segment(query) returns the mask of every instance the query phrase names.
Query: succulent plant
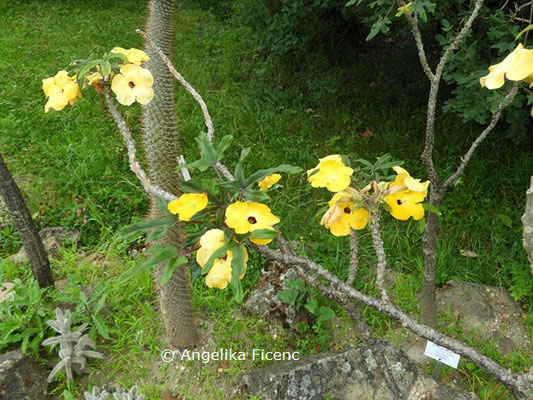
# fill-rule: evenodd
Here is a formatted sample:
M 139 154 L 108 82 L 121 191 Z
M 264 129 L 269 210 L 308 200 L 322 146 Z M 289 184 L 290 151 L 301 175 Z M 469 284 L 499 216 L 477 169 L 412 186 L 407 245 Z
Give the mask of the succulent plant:
M 146 396 L 143 394 L 139 394 L 138 386 L 133 386 L 127 391 L 123 388 L 119 388 L 112 394 L 103 389 L 102 391 L 97 387 L 93 387 L 92 392 L 84 392 L 85 400 L 140 400 L 144 400 Z M 112 398 L 109 396 L 113 396 Z
M 44 340 L 42 346 L 51 346 L 52 348 L 59 343 L 59 355 L 61 360 L 54 368 L 48 377 L 48 382 L 51 382 L 53 378 L 59 371 L 64 370 L 67 380 L 72 381 L 74 377 L 72 373 L 80 374 L 85 370 L 87 363 L 87 358 L 103 358 L 102 354 L 94 350 L 96 346 L 95 342 L 89 338 L 87 334 L 82 334 L 87 327 L 87 324 L 83 324 L 76 329 L 73 333 L 71 330 L 71 317 L 70 310 L 64 311 L 56 307 L 56 319 L 47 321 L 48 325 L 60 335 Z M 87 349 L 92 348 L 93 350 Z

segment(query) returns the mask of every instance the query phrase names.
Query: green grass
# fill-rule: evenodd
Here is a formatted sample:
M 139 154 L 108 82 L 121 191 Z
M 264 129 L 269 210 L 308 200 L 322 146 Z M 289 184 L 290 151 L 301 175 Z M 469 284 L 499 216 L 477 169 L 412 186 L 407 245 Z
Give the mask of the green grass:
M 68 248 L 52 266 L 56 279 L 69 278 L 75 285 L 93 285 L 102 280 L 111 282 L 106 318 L 112 341 L 99 340 L 108 360 L 94 363 L 92 377 L 70 388 L 76 394 L 107 376 L 127 386 L 142 381 L 151 397 L 161 396 L 165 389 L 165 374 L 156 382 L 142 380 L 162 346 L 156 299 L 148 273 L 137 277 L 124 290 L 116 286 L 113 279 L 134 262 L 126 258 L 126 245 L 113 240 L 118 229 L 146 213 L 147 198 L 128 165 L 125 149 L 113 122 L 102 108 L 97 94 L 87 92 L 79 103 L 60 112 L 43 113 L 46 100 L 41 89 L 41 79 L 51 76 L 73 59 L 108 50 L 115 46 L 141 48 L 141 39 L 133 30 L 144 25 L 145 5 L 137 1 L 58 1 L 0 3 L 4 23 L 0 25 L 0 73 L 5 79 L 0 88 L 0 106 L 5 112 L 0 117 L 0 152 L 23 189 L 31 211 L 39 227 L 63 225 L 80 229 L 83 238 L 79 248 Z M 175 66 L 203 96 L 213 117 L 217 138 L 233 134 L 236 143 L 227 152 L 226 163 L 233 168 L 243 147 L 253 148 L 244 168 L 247 172 L 288 162 L 306 170 L 316 165 L 317 158 L 338 152 L 372 161 L 385 152 L 402 161 L 415 177 L 426 177 L 419 156 L 423 147 L 426 85 L 412 48 L 404 54 L 385 44 L 383 49 L 369 46 L 315 85 L 331 92 L 339 74 L 349 74 L 353 96 L 348 104 L 337 99 L 334 91 L 322 105 L 311 104 L 290 81 L 299 79 L 281 68 L 267 71 L 248 29 L 231 20 L 222 22 L 211 14 L 182 3 L 176 15 Z M 519 300 L 530 303 L 533 286 L 521 240 L 520 221 L 526 189 L 533 166 L 532 139 L 519 147 L 506 140 L 502 123 L 480 147 L 457 185 L 450 189 L 441 210 L 443 214 L 439 235 L 439 285 L 451 279 L 505 286 Z M 335 238 L 319 225 L 321 206 L 330 198 L 326 191 L 309 188 L 303 176 L 283 176 L 282 188 L 272 193 L 272 210 L 281 217 L 280 229 L 288 238 L 306 243 L 301 249 L 345 280 L 348 263 L 347 238 Z M 278 350 L 287 346 L 311 352 L 318 344 L 316 331 L 295 337 L 283 331 L 274 340 L 263 321 L 239 315 L 230 291 L 210 290 L 198 279 L 193 288 L 195 306 L 202 321 L 213 321 L 213 331 L 220 347 L 260 346 Z M 417 222 L 401 222 L 385 216 L 383 226 L 389 267 L 404 273 L 397 283 L 396 301 L 406 312 L 417 313 L 415 293 L 420 290 L 423 265 L 420 234 Z M 449 176 L 481 128 L 460 123 L 451 116 L 438 114 L 435 161 L 440 175 Z M 200 109 L 187 92 L 177 88 L 177 111 L 181 145 L 188 161 L 198 157 L 194 139 L 204 127 Z M 361 234 L 361 276 L 370 275 L 375 260 L 368 231 Z M 0 231 L 0 258 L 16 252 L 21 242 L 11 228 L 3 226 Z M 394 324 L 368 308 L 363 313 L 379 335 L 386 335 Z M 243 285 L 250 292 L 260 273 L 261 259 L 253 254 Z M 219 396 L 213 380 L 221 375 L 215 370 L 198 370 L 200 386 L 205 384 L 214 399 Z M 476 369 L 480 398 L 488 398 L 495 383 Z M 220 366 L 226 377 L 259 365 L 238 363 Z M 123 109 L 139 140 L 139 108 Z M 105 266 L 84 260 L 81 252 L 98 253 L 113 261 Z M 8 263 L 3 266 L 8 278 L 29 276 Z M 518 356 L 503 363 L 518 370 L 528 365 Z M 376 294 L 372 282 L 357 280 L 355 287 Z M 477 258 L 462 257 L 462 248 L 479 254 Z M 504 390 L 497 388 L 490 398 L 505 398 Z M 367 128 L 374 133 L 369 139 L 360 136 Z M 479 343 L 472 343 L 493 355 L 492 350 Z M 194 398 L 194 393 L 183 389 L 185 398 Z M 57 383 L 56 394 L 68 387 Z M 347 319 L 338 308 L 334 308 L 341 319 Z

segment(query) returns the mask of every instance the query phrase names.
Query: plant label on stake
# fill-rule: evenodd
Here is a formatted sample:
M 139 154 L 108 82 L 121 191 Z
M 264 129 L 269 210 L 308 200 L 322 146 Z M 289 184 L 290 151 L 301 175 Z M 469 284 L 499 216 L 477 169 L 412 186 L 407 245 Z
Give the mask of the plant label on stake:
M 444 347 L 438 345 L 428 340 L 426 346 L 424 354 L 429 357 L 437 361 L 433 377 L 436 380 L 438 377 L 441 365 L 445 364 L 455 369 L 457 368 L 461 356 Z
M 181 170 L 181 171 L 184 181 L 188 181 L 191 180 L 191 177 L 189 172 L 187 168 L 185 167 L 184 166 Z M 186 164 L 185 159 L 183 155 L 179 155 L 177 160 L 179 164 Z

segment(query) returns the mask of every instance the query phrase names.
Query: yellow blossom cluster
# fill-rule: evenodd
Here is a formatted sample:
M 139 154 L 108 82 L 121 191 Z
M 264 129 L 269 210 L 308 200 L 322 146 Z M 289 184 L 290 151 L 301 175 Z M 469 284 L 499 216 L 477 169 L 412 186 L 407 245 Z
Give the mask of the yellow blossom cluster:
M 119 103 L 129 106 L 135 102 L 142 104 L 148 104 L 153 98 L 153 76 L 149 70 L 140 66 L 142 62 L 150 60 L 144 51 L 132 48 L 128 50 L 116 46 L 110 53 L 121 54 L 127 58 L 127 62 L 123 62 L 116 67 L 120 67 L 119 74 L 110 69 L 108 76 L 104 76 L 102 72 L 103 68 L 100 64 L 96 64 L 80 78 L 84 80 L 83 88 L 94 87 L 99 93 L 103 83 L 111 79 L 111 89 L 115 94 Z M 74 104 L 82 95 L 81 89 L 78 83 L 78 78 L 77 74 L 71 75 L 63 69 L 53 77 L 43 79 L 43 90 L 48 99 L 44 109 L 47 113 L 51 108 L 57 111 L 63 110 L 67 104 Z M 110 65 L 107 61 L 101 60 L 102 63 L 108 63 L 108 69 Z
M 350 234 L 351 230 L 362 230 L 370 220 L 372 212 L 381 204 L 385 204 L 391 215 L 398 220 L 406 220 L 412 217 L 415 221 L 424 217 L 424 209 L 421 203 L 427 195 L 429 181 L 423 182 L 410 176 L 406 170 L 397 166 L 393 168 L 397 175 L 393 182 L 372 182 L 360 191 L 350 186 L 353 169 L 345 165 L 340 155 L 331 155 L 321 159 L 316 167 L 307 171 L 308 180 L 313 187 L 325 187 L 335 194 L 329 202 L 329 208 L 323 216 L 320 223 L 327 228 L 336 236 L 345 236 Z M 374 193 L 369 193 L 373 187 Z
M 272 213 L 269 207 L 261 203 L 237 201 L 229 205 L 225 211 L 225 222 L 228 227 L 234 230 L 235 234 L 240 235 L 251 233 L 257 230 L 273 230 L 275 224 L 279 223 L 280 219 Z M 177 214 L 180 221 L 190 221 L 193 216 L 205 208 L 208 203 L 208 196 L 204 193 L 187 193 L 168 203 L 168 210 L 173 214 Z M 206 283 L 208 287 L 215 287 L 223 290 L 231 280 L 233 252 L 229 249 L 223 257 L 215 259 L 213 265 L 206 276 Z M 226 244 L 226 239 L 223 231 L 219 229 L 211 229 L 203 234 L 199 241 L 200 247 L 197 252 L 196 259 L 199 265 L 203 267 L 216 250 Z M 249 237 L 250 241 L 257 244 L 268 244 L 273 240 L 271 239 Z M 246 269 L 246 263 L 248 259 L 247 249 L 243 246 L 245 256 L 244 269 Z M 267 181 L 271 186 L 280 179 L 275 177 Z M 244 277 L 244 270 L 240 278 Z

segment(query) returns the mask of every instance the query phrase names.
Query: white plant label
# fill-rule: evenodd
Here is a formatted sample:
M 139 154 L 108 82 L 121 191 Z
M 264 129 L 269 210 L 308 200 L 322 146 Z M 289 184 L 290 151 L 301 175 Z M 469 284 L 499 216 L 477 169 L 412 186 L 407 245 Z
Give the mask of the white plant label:
M 453 352 L 444 347 L 438 345 L 428 340 L 426 346 L 424 354 L 429 357 L 433 359 L 449 366 L 456 369 L 458 365 L 461 356 Z

